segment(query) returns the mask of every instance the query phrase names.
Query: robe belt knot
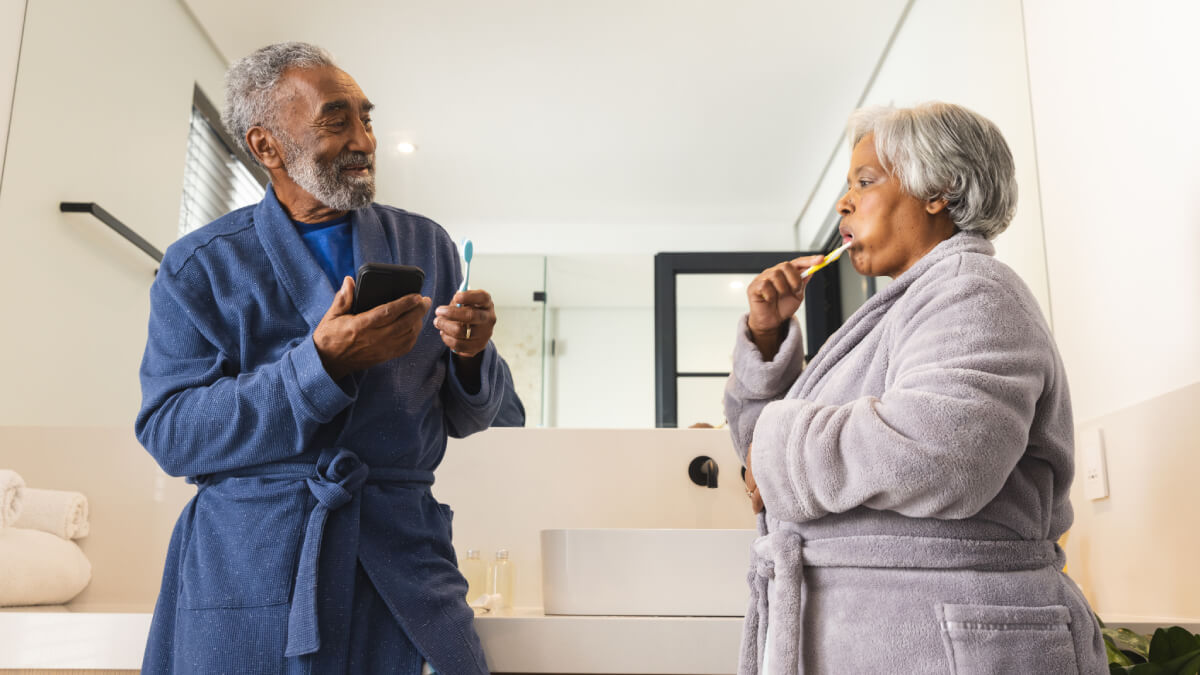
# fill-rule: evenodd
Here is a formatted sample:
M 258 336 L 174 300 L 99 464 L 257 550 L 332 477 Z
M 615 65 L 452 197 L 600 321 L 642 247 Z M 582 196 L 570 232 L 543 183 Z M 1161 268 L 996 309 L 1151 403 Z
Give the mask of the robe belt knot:
M 323 507 L 328 510 L 335 510 L 348 503 L 366 481 L 370 469 L 360 460 L 356 454 L 348 450 L 340 449 L 328 463 L 318 462 L 316 477 L 306 479 L 309 489 Z

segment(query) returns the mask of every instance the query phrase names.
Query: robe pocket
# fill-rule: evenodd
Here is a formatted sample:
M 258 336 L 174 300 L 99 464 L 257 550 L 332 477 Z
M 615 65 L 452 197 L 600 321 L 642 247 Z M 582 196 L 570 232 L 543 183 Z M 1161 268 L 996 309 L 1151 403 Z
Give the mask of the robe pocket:
M 1059 605 L 1036 607 L 1013 606 L 942 604 L 937 607 L 943 640 L 953 675 L 989 675 L 1005 673 L 1069 675 L 1079 673 L 1070 626 L 1071 618 L 1067 607 Z
M 179 612 L 173 646 L 174 654 L 172 673 L 179 675 L 209 675 L 219 673 L 253 673 L 257 675 L 284 675 L 289 671 L 298 670 L 297 664 L 289 664 L 283 656 L 285 648 L 288 607 L 282 605 L 270 607 L 227 609 L 186 609 Z
M 180 585 L 180 607 L 187 609 L 204 609 L 258 607 L 288 603 L 295 575 L 304 524 L 310 510 L 309 491 L 303 481 L 256 478 L 229 478 L 201 490 L 196 499 L 191 534 L 183 556 Z

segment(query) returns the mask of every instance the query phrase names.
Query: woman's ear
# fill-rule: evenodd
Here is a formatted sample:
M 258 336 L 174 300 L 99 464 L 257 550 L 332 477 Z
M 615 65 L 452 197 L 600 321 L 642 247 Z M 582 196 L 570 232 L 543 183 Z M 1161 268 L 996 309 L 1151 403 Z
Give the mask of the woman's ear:
M 255 126 L 248 131 L 246 137 L 247 144 L 256 158 L 268 169 L 278 169 L 283 167 L 283 159 L 281 155 L 278 142 L 270 132 L 263 127 Z
M 927 200 L 925 208 L 927 212 L 932 215 L 935 215 L 945 210 L 948 205 L 948 200 L 944 198 L 937 198 L 933 199 Z

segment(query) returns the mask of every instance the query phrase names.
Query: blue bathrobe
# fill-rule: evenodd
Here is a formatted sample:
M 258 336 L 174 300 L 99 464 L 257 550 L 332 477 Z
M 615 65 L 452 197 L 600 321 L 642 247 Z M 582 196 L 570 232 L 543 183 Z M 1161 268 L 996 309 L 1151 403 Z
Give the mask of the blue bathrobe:
M 443 675 L 488 672 L 451 543 L 452 510 L 432 497 L 433 471 L 443 458 L 448 436 L 462 437 L 488 427 L 512 385 L 493 344 L 483 352 L 481 386 L 476 393 L 465 390 L 429 313 L 419 340 L 410 353 L 334 382 L 323 368 L 311 335 L 333 300 L 335 290 L 269 188 L 261 203 L 232 212 L 170 246 L 152 288 L 148 341 L 140 373 L 144 401 L 136 422 L 137 437 L 167 473 L 195 481 L 199 493 L 185 508 L 173 533 L 143 666 L 146 673 L 418 673 L 425 658 Z M 417 265 L 427 273 L 422 291 L 437 306 L 450 303 L 462 277 L 453 240 L 434 222 L 402 210 L 374 204 L 352 213 L 355 266 L 367 261 Z

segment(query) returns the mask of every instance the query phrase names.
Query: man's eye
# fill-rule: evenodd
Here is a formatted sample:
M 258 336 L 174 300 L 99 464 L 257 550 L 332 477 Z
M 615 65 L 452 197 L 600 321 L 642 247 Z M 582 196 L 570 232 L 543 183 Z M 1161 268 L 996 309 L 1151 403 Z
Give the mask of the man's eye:
M 865 179 L 859 179 L 858 183 L 860 187 L 867 187 L 870 183 L 870 181 Z
M 372 123 L 372 119 L 369 117 L 362 119 L 363 126 L 370 127 Z

